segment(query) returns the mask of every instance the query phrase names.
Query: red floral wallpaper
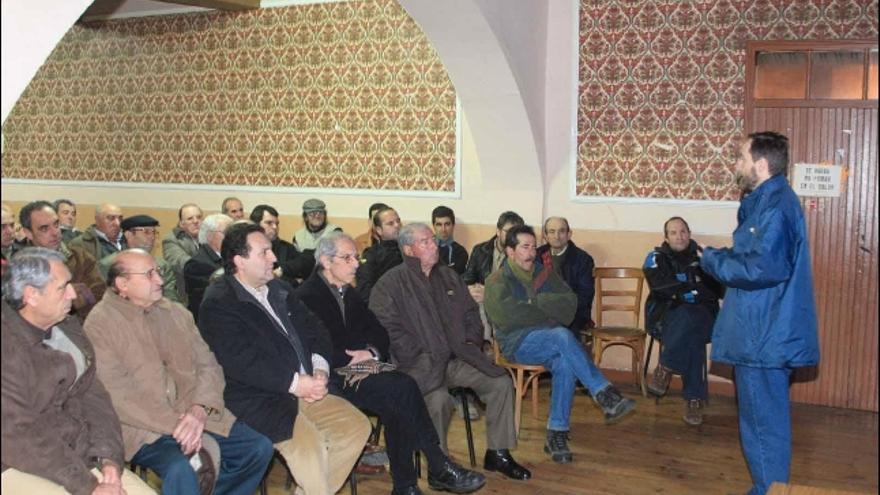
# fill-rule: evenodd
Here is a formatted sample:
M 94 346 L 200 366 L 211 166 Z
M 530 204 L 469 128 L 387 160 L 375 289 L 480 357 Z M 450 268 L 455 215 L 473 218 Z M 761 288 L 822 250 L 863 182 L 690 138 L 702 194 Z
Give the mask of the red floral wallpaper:
M 455 190 L 456 110 L 455 94 L 442 63 L 420 29 L 394 0 L 367 0 L 229 13 L 214 12 L 75 25 L 64 37 L 23 94 L 4 125 L 3 178 L 306 187 L 450 192 Z
M 878 0 L 580 0 L 580 20 L 577 195 L 588 196 L 714 200 L 737 200 L 734 184 L 735 145 L 743 129 L 745 43 L 749 40 L 817 39 L 876 39 L 878 35 Z

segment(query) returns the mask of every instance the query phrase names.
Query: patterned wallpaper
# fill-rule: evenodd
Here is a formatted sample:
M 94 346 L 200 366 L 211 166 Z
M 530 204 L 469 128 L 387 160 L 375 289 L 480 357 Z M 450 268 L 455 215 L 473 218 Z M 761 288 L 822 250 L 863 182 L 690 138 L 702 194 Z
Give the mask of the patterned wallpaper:
M 3 178 L 368 189 L 455 192 L 456 122 L 455 91 L 440 60 L 419 27 L 394 0 L 366 0 L 230 13 L 214 12 L 75 25 L 61 41 L 26 90 L 4 125 Z
M 710 200 L 737 200 L 734 184 L 735 144 L 743 129 L 745 43 L 749 40 L 814 39 L 878 39 L 878 0 L 580 0 L 580 25 L 577 195 L 592 196 Z

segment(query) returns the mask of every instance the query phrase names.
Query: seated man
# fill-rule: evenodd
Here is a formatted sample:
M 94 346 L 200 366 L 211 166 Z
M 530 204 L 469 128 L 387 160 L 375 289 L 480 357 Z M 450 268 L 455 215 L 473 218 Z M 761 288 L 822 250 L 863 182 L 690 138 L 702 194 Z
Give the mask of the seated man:
M 273 266 L 275 259 L 270 242 L 259 226 L 249 223 L 236 223 L 228 228 L 220 251 L 225 275 L 207 288 L 200 311 L 199 329 L 221 364 L 226 378 L 225 399 L 230 409 L 247 424 L 269 437 L 284 458 L 300 489 L 307 495 L 332 495 L 342 486 L 364 446 L 371 429 L 369 420 L 356 408 L 340 397 L 328 394 L 330 343 L 322 323 L 295 297 L 289 284 L 274 277 Z
M 52 203 L 59 217 L 62 234 L 62 242 L 68 242 L 83 233 L 76 226 L 77 209 L 74 202 L 68 199 L 57 199 Z
M 403 261 L 397 239 L 401 226 L 401 221 L 396 211 L 389 207 L 385 207 L 377 211 L 373 218 L 373 229 L 379 241 L 365 251 L 362 256 L 356 277 L 356 288 L 364 300 L 369 302 L 371 290 L 380 277 L 390 269 L 398 265 Z
M 359 408 L 376 413 L 384 425 L 394 489 L 393 494 L 420 494 L 413 462 L 413 453 L 416 449 L 425 451 L 429 467 L 428 480 L 431 489 L 465 493 L 479 489 L 485 482 L 484 475 L 457 466 L 440 449 L 439 440 L 417 385 L 409 375 L 398 371 L 391 371 L 370 375 L 353 385 L 343 386 L 341 375 L 333 373 L 330 378 L 341 388 L 343 397 Z M 389 341 L 387 333 L 350 284 L 354 279 L 358 264 L 356 246 L 352 238 L 342 233 L 332 233 L 320 239 L 316 252 L 318 262 L 317 269 L 296 293 L 311 311 L 322 320 L 329 332 L 333 347 L 331 365 L 333 369 L 364 361 L 374 360 L 389 361 Z
M 715 318 L 719 309 L 718 299 L 723 296 L 723 286 L 701 270 L 697 243 L 691 239 L 688 225 L 681 217 L 672 217 L 664 225 L 664 243 L 649 254 L 645 262 L 644 271 L 647 282 L 651 289 L 646 305 L 646 327 L 653 337 L 662 341 L 663 345 L 659 363 L 647 387 L 648 391 L 658 397 L 665 395 L 673 373 L 680 374 L 683 382 L 682 394 L 686 403 L 684 421 L 688 424 L 696 426 L 703 423 L 702 409 L 707 395 L 707 384 L 704 380 L 703 368 L 706 364 L 706 345 L 710 340 Z
M 367 231 L 357 236 L 355 239 L 358 251 L 361 255 L 371 246 L 378 242 L 373 226 L 373 220 L 375 213 L 381 209 L 389 207 L 385 203 L 377 202 L 369 206 L 368 213 L 368 227 Z
M 591 318 L 591 311 L 595 290 L 593 271 L 594 267 L 594 260 L 587 252 L 577 247 L 571 240 L 571 232 L 567 219 L 560 217 L 550 217 L 545 222 L 543 228 L 543 236 L 546 244 L 537 249 L 537 257 L 545 267 L 551 267 L 561 277 L 577 296 L 577 307 L 574 318 L 568 326 L 578 337 L 582 331 L 595 326 Z
M 302 215 L 304 226 L 295 233 L 293 240 L 293 244 L 299 252 L 314 251 L 319 240 L 324 236 L 330 233 L 343 230 L 341 228 L 331 223 L 327 223 L 327 213 L 325 203 L 319 199 L 309 199 L 302 204 Z
M 452 209 L 445 206 L 438 206 L 432 212 L 432 223 L 437 241 L 440 249 L 440 257 L 446 265 L 454 270 L 459 274 L 463 274 L 466 268 L 468 257 L 467 250 L 454 240 L 455 219 L 455 215 Z
M 2 242 L 0 242 L 0 247 L 2 247 L 2 256 L 4 260 L 9 260 L 15 252 L 19 250 L 22 246 L 16 242 L 15 235 L 15 221 L 13 211 L 11 207 L 4 203 L 0 207 L 0 216 L 2 216 Z
M 99 272 L 97 261 L 93 256 L 81 248 L 68 246 L 62 242 L 58 216 L 51 203 L 44 201 L 35 201 L 24 206 L 19 213 L 21 225 L 31 245 L 37 247 L 42 247 L 60 252 L 65 257 L 65 264 L 72 274 L 72 284 L 77 296 L 72 305 L 72 311 L 82 322 L 94 306 L 102 297 L 106 288 L 104 281 Z
M 131 249 L 118 254 L 108 273 L 108 291 L 86 321 L 85 330 L 95 348 L 98 376 L 106 387 L 121 422 L 126 458 L 135 464 L 150 468 L 161 478 L 163 494 L 198 494 L 200 490 L 196 470 L 217 462 L 201 447 L 208 437 L 219 446 L 221 462 L 215 476 L 215 494 L 253 494 L 262 478 L 273 453 L 270 441 L 240 421 L 224 407 L 223 394 L 224 383 L 223 372 L 199 334 L 191 316 L 183 306 L 165 300 L 162 295 L 162 281 L 153 257 L 141 250 Z
M 423 395 L 444 451 L 448 453 L 446 437 L 454 403 L 448 391 L 449 387 L 470 387 L 487 406 L 486 417 L 487 447 L 484 463 L 485 470 L 498 471 L 511 478 L 521 480 L 530 479 L 531 473 L 514 460 L 509 450 L 516 446 L 513 410 L 513 386 L 505 370 L 493 364 L 481 350 L 483 329 L 478 308 L 459 275 L 439 261 L 438 249 L 430 227 L 423 223 L 412 223 L 401 229 L 399 240 L 404 256 L 403 263 L 389 270 L 376 284 L 369 306 L 390 335 L 392 359 L 401 370 L 414 377 Z
M 181 206 L 178 212 L 179 224 L 162 240 L 163 257 L 175 272 L 179 299 L 185 304 L 187 296 L 183 271 L 187 261 L 199 251 L 198 235 L 203 216 L 203 212 L 197 204 L 188 203 Z
M 71 275 L 60 252 L 42 248 L 26 248 L 12 258 L 2 282 L 2 442 L 2 493 L 10 495 L 102 494 L 131 495 L 154 493 L 150 488 L 129 471 L 123 469 L 123 445 L 118 419 L 106 391 L 96 376 L 94 352 L 77 319 L 68 315 L 75 293 L 70 283 Z
M 121 224 L 123 217 L 121 208 L 116 205 L 107 203 L 97 206 L 95 213 L 95 222 L 80 235 L 68 242 L 69 247 L 80 247 L 93 256 L 99 261 L 105 257 L 122 250 L 126 249 L 125 240 L 121 232 Z
M 250 215 L 250 220 L 260 226 L 272 244 L 272 249 L 276 259 L 274 266 L 275 276 L 283 279 L 294 286 L 298 286 L 312 271 L 314 267 L 314 257 L 312 253 L 302 253 L 292 244 L 280 238 L 279 233 L 280 223 L 278 211 L 272 206 L 262 204 L 255 207 Z
M 184 275 L 187 294 L 187 307 L 193 316 L 194 320 L 198 321 L 198 310 L 203 298 L 204 292 L 209 284 L 212 275 L 221 268 L 220 257 L 220 251 L 226 228 L 233 222 L 232 218 L 224 214 L 213 214 L 205 218 L 200 225 L 199 233 L 200 249 L 184 266 Z
M 128 248 L 141 249 L 152 254 L 158 234 L 159 221 L 148 215 L 135 215 L 122 220 L 121 227 Z M 171 301 L 179 302 L 176 287 L 176 276 L 170 266 L 161 258 L 154 257 L 163 281 L 163 295 Z M 106 279 L 109 268 L 115 260 L 117 252 L 99 260 L 99 268 L 102 277 Z
M 536 237 L 531 227 L 523 225 L 510 228 L 505 242 L 507 257 L 499 269 L 487 279 L 485 303 L 487 316 L 497 326 L 495 337 L 504 356 L 512 362 L 543 365 L 552 373 L 551 405 L 545 449 L 556 463 L 567 463 L 573 459 L 567 443 L 571 410 L 575 388 L 575 380 L 579 380 L 589 391 L 603 411 L 606 423 L 613 423 L 634 410 L 635 401 L 621 396 L 618 390 L 604 377 L 566 326 L 575 316 L 577 297 L 554 271 L 535 263 L 536 255 Z
M 244 219 L 245 215 L 243 203 L 237 197 L 227 197 L 222 201 L 221 208 L 221 213 L 227 215 L 235 221 Z

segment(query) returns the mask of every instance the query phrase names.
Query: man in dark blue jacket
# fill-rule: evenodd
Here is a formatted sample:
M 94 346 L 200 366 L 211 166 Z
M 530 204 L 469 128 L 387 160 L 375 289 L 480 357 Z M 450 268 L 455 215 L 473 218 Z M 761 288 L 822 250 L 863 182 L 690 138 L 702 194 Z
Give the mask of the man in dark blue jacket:
M 571 231 L 567 219 L 560 217 L 550 217 L 545 222 L 543 228 L 543 236 L 546 243 L 538 248 L 537 255 L 544 267 L 552 267 L 562 278 L 577 296 L 577 307 L 574 319 L 567 327 L 580 337 L 580 332 L 592 328 L 594 324 L 591 318 L 591 311 L 595 290 L 593 271 L 594 267 L 594 260 L 587 252 L 577 247 L 571 240 Z
M 805 221 L 798 199 L 786 180 L 788 160 L 788 138 L 773 132 L 752 133 L 742 142 L 737 168 L 738 181 L 746 193 L 738 212 L 738 223 L 731 248 L 704 248 L 700 267 L 728 287 L 724 304 L 714 325 L 712 360 L 733 364 L 735 368 L 741 442 L 754 484 L 749 494 L 762 495 L 774 481 L 789 482 L 791 456 L 791 440 L 789 378 L 793 368 L 817 365 L 819 360 L 817 325 Z

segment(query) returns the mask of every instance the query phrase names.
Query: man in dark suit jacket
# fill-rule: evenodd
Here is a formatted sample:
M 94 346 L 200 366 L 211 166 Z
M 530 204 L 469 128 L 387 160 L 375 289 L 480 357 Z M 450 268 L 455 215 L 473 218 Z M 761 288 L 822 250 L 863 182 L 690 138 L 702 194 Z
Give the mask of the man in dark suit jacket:
M 342 396 L 359 408 L 375 412 L 386 426 L 385 432 L 387 448 L 394 485 L 393 494 L 421 494 L 411 456 L 416 449 L 425 451 L 429 466 L 428 483 L 434 489 L 463 493 L 479 489 L 485 482 L 485 476 L 456 465 L 441 450 L 438 437 L 417 384 L 409 375 L 398 371 L 391 371 L 369 375 L 354 385 L 343 386 L 341 374 L 331 374 L 331 382 L 337 382 L 342 389 Z M 331 364 L 334 369 L 365 361 L 389 359 L 389 339 L 387 333 L 356 291 L 351 288 L 358 265 L 356 244 L 352 238 L 342 233 L 331 233 L 321 239 L 316 248 L 317 270 L 296 291 L 297 296 L 321 319 L 329 331 L 333 346 Z
M 280 226 L 279 212 L 270 205 L 260 204 L 255 207 L 250 215 L 250 220 L 260 226 L 272 244 L 272 249 L 277 261 L 274 264 L 275 276 L 281 278 L 296 287 L 311 273 L 314 267 L 314 258 L 311 251 L 301 252 L 291 243 L 279 238 L 278 234 Z
M 259 226 L 247 222 L 228 227 L 222 244 L 221 257 L 225 275 L 207 288 L 200 310 L 199 329 L 224 371 L 226 382 L 224 397 L 226 406 L 241 420 L 270 439 L 285 459 L 298 485 L 306 494 L 333 494 L 341 487 L 362 451 L 371 429 L 370 421 L 356 408 L 340 397 L 328 394 L 330 346 L 323 324 L 294 296 L 290 285 L 274 277 L 273 266 L 275 259 L 270 242 Z
M 183 270 L 188 303 L 187 307 L 197 322 L 200 307 L 204 293 L 214 273 L 221 268 L 220 250 L 226 228 L 233 222 L 232 218 L 224 214 L 209 215 L 200 225 L 199 234 L 200 247 L 198 252 L 189 260 L 185 264 Z

